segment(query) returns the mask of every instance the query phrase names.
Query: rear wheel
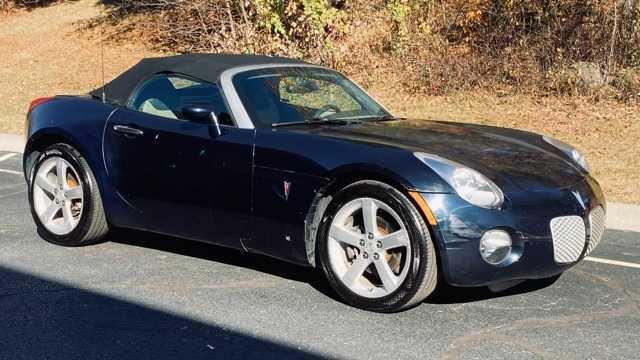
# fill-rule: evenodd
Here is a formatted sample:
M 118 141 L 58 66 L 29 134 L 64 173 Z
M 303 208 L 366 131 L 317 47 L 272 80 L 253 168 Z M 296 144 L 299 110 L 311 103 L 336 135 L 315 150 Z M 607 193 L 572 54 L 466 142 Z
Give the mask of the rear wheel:
M 108 226 L 105 216 L 100 195 L 95 178 L 86 161 L 78 151 L 66 144 L 56 144 L 45 149 L 36 161 L 29 182 L 29 196 L 32 215 L 37 225 L 39 234 L 47 241 L 60 245 L 69 246 L 75 246 L 92 244 L 101 241 L 108 230 Z
M 334 198 L 327 210 L 319 231 L 318 248 L 321 264 L 330 284 L 343 299 L 350 304 L 368 310 L 383 312 L 392 312 L 406 309 L 423 301 L 435 288 L 437 281 L 437 269 L 435 248 L 427 226 L 415 207 L 404 195 L 394 188 L 383 183 L 371 181 L 362 181 L 354 184 L 340 191 Z

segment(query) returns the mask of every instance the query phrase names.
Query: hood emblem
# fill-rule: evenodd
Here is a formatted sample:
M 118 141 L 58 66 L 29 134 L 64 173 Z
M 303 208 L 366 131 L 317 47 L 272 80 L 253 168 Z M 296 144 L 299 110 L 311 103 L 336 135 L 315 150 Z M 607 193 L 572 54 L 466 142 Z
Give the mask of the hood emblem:
M 579 191 L 577 190 L 570 191 L 574 196 L 583 209 L 584 210 L 586 210 L 586 206 L 584 201 Z
M 283 181 L 283 190 L 284 198 L 287 202 L 288 200 L 290 191 L 291 183 L 292 182 L 287 181 Z

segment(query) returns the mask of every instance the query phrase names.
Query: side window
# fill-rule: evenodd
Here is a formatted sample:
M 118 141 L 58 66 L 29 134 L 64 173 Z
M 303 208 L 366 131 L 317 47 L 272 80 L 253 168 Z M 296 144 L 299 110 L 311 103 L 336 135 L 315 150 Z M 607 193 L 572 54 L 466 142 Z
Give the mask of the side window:
M 170 119 L 183 120 L 182 110 L 184 107 L 196 105 L 204 105 L 213 107 L 219 120 L 222 125 L 234 125 L 225 104 L 219 89 L 216 85 L 183 76 L 162 74 L 155 76 L 142 85 L 133 95 L 129 101 L 127 107 L 134 110 Z
M 360 105 L 340 86 L 335 83 L 316 78 L 290 76 L 281 78 L 279 85 L 279 92 L 281 101 L 295 106 L 299 106 L 314 109 L 318 109 L 322 108 L 328 104 L 336 105 L 342 111 L 356 111 L 361 110 Z

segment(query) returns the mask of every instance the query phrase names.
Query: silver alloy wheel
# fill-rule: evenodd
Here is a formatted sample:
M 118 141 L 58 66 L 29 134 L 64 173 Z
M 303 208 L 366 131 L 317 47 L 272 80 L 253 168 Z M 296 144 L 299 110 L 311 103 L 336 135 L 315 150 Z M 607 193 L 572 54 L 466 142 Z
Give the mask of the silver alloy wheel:
M 334 217 L 330 227 L 328 239 L 328 254 L 330 265 L 334 273 L 346 287 L 358 295 L 369 298 L 379 298 L 387 295 L 397 290 L 406 278 L 410 264 L 408 260 L 411 255 L 411 245 L 408 233 L 404 224 L 399 215 L 390 207 L 382 201 L 371 198 L 357 198 L 345 204 L 339 209 Z
M 75 229 L 81 217 L 83 208 L 83 188 L 78 173 L 69 162 L 60 157 L 54 156 L 46 159 L 40 166 L 34 178 L 33 195 L 33 201 L 34 209 L 40 220 L 47 230 L 56 235 L 67 235 Z

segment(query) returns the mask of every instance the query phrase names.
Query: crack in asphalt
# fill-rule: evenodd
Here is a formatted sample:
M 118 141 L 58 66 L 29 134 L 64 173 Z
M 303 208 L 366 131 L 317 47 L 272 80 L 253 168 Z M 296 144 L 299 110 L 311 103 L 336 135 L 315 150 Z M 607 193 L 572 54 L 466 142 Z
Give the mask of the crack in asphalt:
M 526 342 L 523 338 L 504 335 L 505 332 L 514 332 L 520 330 L 533 330 L 541 328 L 547 328 L 570 327 L 578 324 L 615 318 L 630 316 L 630 312 L 638 310 L 636 304 L 628 304 L 610 310 L 585 314 L 568 315 L 552 319 L 538 318 L 532 317 L 513 321 L 513 322 L 500 325 L 487 329 L 455 338 L 452 342 L 452 348 L 441 357 L 444 359 L 457 359 L 467 351 L 472 350 L 479 342 L 486 343 L 488 338 L 493 339 L 508 339 L 507 344 L 514 347 L 520 347 L 524 350 L 529 351 L 544 358 L 558 358 L 567 359 L 567 354 L 558 355 L 550 352 L 530 343 Z M 640 317 L 637 314 L 630 317 Z
M 624 283 L 612 278 L 606 278 L 590 273 L 577 269 L 573 269 L 574 273 L 581 276 L 592 279 L 592 281 L 600 283 L 609 288 L 613 290 L 621 293 L 630 299 L 636 306 L 638 311 L 640 312 L 640 295 L 628 289 Z
M 454 338 L 451 344 L 451 348 L 442 355 L 443 359 L 451 360 L 458 359 L 466 352 L 475 348 L 481 344 L 486 344 L 488 339 L 496 340 L 504 342 L 510 346 L 530 352 L 541 358 L 566 359 L 568 354 L 556 354 L 534 344 L 529 343 L 525 339 L 503 334 L 524 330 L 533 330 L 541 328 L 547 328 L 570 327 L 578 324 L 623 317 L 640 318 L 640 296 L 626 287 L 624 283 L 611 279 L 607 279 L 575 268 L 570 270 L 575 274 L 593 282 L 601 283 L 615 292 L 621 294 L 626 301 L 622 304 L 609 310 L 603 311 L 562 316 L 555 319 L 530 317 L 513 321 L 469 334 Z M 614 301 L 608 305 L 618 303 Z
M 562 358 L 556 354 L 551 353 L 540 347 L 530 343 L 521 337 L 510 336 L 508 335 L 488 333 L 476 333 L 478 334 L 469 335 L 457 338 L 452 344 L 453 349 L 443 355 L 442 359 L 447 360 L 459 359 L 466 351 L 474 348 L 478 345 L 485 345 L 489 343 L 494 343 L 501 342 L 506 344 L 513 348 L 522 350 L 533 354 L 540 359 Z M 487 341 L 487 335 L 491 335 L 491 340 Z

